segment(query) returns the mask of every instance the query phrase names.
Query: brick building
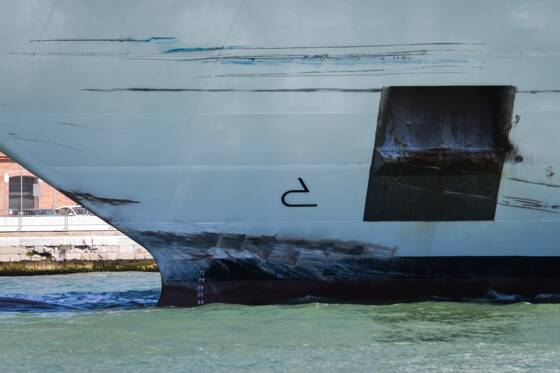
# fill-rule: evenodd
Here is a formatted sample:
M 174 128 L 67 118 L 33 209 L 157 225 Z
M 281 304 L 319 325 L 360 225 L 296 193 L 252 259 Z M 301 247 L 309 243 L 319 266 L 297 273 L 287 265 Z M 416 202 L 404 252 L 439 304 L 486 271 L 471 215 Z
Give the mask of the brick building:
M 62 206 L 69 206 L 76 205 L 76 203 L 62 194 L 34 175 L 29 172 L 3 153 L 0 153 L 0 174 L 3 178 L 0 188 L 0 215 L 17 214 L 23 206 L 23 210 L 50 209 L 54 210 Z

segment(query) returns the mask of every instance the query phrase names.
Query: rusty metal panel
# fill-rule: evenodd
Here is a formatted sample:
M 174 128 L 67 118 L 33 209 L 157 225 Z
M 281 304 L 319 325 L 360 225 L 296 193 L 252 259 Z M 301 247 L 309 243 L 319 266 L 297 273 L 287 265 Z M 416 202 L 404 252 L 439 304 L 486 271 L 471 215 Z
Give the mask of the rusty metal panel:
M 494 220 L 502 168 L 505 158 L 512 148 L 508 139 L 515 93 L 515 88 L 510 86 L 431 86 L 427 87 L 389 87 L 384 90 L 381 100 L 374 151 L 364 215 L 364 221 L 429 221 Z

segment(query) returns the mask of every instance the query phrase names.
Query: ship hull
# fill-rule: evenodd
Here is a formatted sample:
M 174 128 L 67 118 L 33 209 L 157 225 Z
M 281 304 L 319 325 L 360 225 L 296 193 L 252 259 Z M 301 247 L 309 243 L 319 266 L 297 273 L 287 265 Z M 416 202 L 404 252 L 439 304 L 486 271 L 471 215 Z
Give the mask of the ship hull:
M 556 0 L 529 3 L 519 0 L 453 2 L 440 0 L 386 0 L 168 1 L 53 0 L 40 2 L 7 0 L 0 15 L 0 33 L 11 36 L 0 41 L 0 149 L 42 178 L 148 249 L 159 264 L 163 287 L 161 305 L 196 305 L 217 302 L 260 304 L 321 299 L 355 302 L 480 297 L 494 291 L 531 297 L 559 292 L 560 156 L 558 149 L 560 105 L 560 25 L 556 20 L 560 7 Z
M 556 301 L 560 290 L 560 279 L 558 275 L 560 256 L 395 256 L 395 249 L 357 242 L 291 240 L 268 236 L 254 236 L 208 233 L 192 235 L 180 235 L 158 232 L 137 232 L 131 235 L 150 248 L 160 266 L 162 277 L 162 292 L 159 305 L 195 306 L 210 303 L 268 304 L 273 303 L 297 303 L 313 301 L 367 303 L 431 300 L 459 300 Z
M 200 281 L 178 285 L 163 285 L 162 293 L 158 302 L 158 306 L 177 306 L 190 307 L 213 303 L 227 303 L 253 305 L 280 304 L 293 304 L 314 302 L 372 304 L 423 301 L 450 301 L 531 302 L 557 302 L 560 291 L 559 280 L 556 274 L 552 277 L 510 278 L 505 277 L 495 278 L 479 278 L 475 277 L 455 278 L 444 278 L 436 274 L 436 278 L 394 278 L 388 277 L 366 280 L 309 280 L 301 279 L 297 280 L 251 281 L 225 281 L 205 282 L 202 290 Z

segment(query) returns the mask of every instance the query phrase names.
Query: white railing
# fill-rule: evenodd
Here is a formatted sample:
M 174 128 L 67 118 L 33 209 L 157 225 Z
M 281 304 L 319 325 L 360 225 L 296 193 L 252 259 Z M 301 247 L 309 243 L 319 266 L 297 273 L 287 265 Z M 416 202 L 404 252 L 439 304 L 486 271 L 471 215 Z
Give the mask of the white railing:
M 99 218 L 93 215 L 74 215 L 76 216 L 61 215 L 31 216 L 20 215 L 16 216 L 0 216 L 0 232 L 14 232 L 37 231 L 95 231 L 114 230 L 114 228 Z

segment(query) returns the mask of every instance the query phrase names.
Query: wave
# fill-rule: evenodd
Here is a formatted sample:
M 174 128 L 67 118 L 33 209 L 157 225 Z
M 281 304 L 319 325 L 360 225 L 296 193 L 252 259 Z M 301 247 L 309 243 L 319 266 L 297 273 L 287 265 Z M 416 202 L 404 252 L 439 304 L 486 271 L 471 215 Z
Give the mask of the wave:
M 71 292 L 47 294 L 38 296 L 31 296 L 23 294 L 11 294 L 5 297 L 0 297 L 0 312 L 54 312 L 77 311 L 88 311 L 114 309 L 130 309 L 150 307 L 155 306 L 159 297 L 160 292 L 158 288 L 151 290 L 136 290 L 117 292 L 91 292 L 75 291 Z

